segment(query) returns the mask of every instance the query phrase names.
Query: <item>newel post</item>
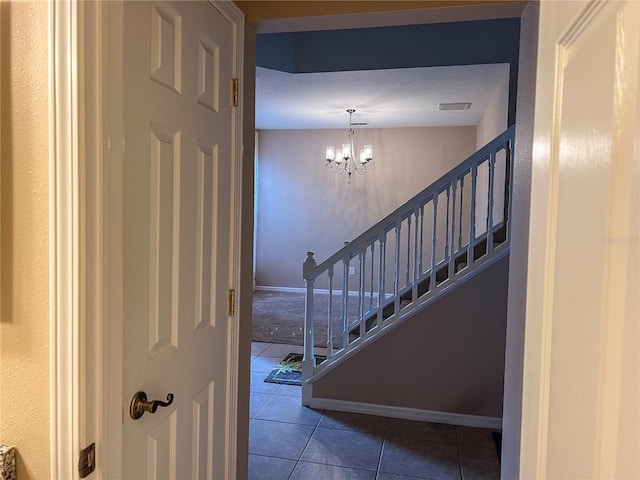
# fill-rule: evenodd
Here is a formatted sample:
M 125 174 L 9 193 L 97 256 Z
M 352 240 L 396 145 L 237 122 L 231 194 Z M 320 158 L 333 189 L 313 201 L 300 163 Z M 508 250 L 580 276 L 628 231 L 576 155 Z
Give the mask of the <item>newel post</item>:
M 306 382 L 313 374 L 316 364 L 314 352 L 314 316 L 313 293 L 316 263 L 313 257 L 314 252 L 307 252 L 307 256 L 303 264 L 303 276 L 305 283 L 306 293 L 305 297 L 304 338 L 304 354 L 302 368 L 302 403 L 306 406 L 310 406 L 312 391 L 312 385 Z

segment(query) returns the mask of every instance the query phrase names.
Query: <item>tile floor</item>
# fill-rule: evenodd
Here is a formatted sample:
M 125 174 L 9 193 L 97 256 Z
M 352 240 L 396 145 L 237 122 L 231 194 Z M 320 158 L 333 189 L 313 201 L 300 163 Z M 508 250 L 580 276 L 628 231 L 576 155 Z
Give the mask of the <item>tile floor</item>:
M 302 347 L 253 342 L 252 349 L 249 455 L 249 480 L 411 480 L 422 479 L 441 480 L 456 479 L 461 480 L 500 479 L 500 466 L 490 430 L 355 414 L 314 410 L 301 406 L 301 387 L 264 383 L 264 378 L 289 352 L 302 353 Z

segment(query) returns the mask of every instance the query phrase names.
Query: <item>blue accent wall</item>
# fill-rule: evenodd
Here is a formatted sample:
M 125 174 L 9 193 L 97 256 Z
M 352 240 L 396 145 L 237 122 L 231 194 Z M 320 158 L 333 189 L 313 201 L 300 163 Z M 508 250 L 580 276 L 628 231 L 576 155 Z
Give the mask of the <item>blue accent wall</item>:
M 498 63 L 510 63 L 509 103 L 508 122 L 509 126 L 515 122 L 520 28 L 520 18 L 509 18 L 480 21 L 443 23 L 354 29 L 262 34 L 257 35 L 256 66 L 294 73 L 302 73 L 444 66 Z

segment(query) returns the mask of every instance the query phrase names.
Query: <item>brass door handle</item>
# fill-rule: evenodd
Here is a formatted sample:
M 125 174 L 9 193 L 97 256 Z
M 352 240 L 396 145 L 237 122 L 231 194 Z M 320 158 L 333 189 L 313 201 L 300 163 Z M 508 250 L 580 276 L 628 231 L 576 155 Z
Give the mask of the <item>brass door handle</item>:
M 139 419 L 146 412 L 154 414 L 159 406 L 166 407 L 171 405 L 175 395 L 172 393 L 167 394 L 167 401 L 165 402 L 159 400 L 151 401 L 147 401 L 146 393 L 142 391 L 138 391 L 133 397 L 130 406 L 130 415 L 132 419 Z

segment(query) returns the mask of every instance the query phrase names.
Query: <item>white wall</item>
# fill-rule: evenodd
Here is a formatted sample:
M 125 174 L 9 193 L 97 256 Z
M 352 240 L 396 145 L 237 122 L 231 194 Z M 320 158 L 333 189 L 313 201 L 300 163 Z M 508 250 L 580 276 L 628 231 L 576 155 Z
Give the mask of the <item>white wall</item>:
M 346 140 L 346 130 L 267 130 L 259 132 L 258 230 L 256 252 L 256 284 L 260 286 L 303 287 L 302 264 L 307 251 L 313 251 L 318 262 L 323 260 L 378 221 L 472 154 L 476 145 L 476 127 L 440 127 L 434 128 L 380 129 L 359 129 L 355 136 L 356 146 L 371 142 L 375 148 L 372 169 L 364 176 L 353 175 L 351 184 L 347 184 L 347 177 L 326 172 L 325 145 L 337 145 Z

